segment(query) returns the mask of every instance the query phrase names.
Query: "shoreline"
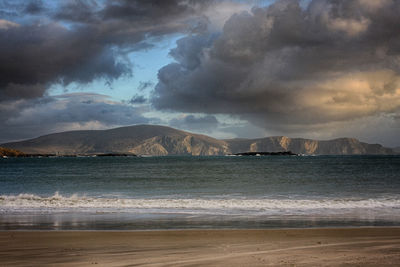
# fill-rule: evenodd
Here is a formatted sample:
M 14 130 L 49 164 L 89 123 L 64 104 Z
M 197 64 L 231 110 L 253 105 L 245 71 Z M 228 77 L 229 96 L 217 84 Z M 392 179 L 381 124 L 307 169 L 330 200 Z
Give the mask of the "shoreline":
M 295 266 L 336 265 L 389 266 L 400 262 L 400 227 L 392 227 L 387 227 L 293 228 L 279 229 L 242 229 L 234 230 L 230 229 L 160 230 L 132 230 L 128 231 L 110 230 L 50 230 L 36 230 L 0 231 L 0 262 L 6 266 L 25 266 L 29 265 L 52 266 L 85 266 L 93 264 L 100 266 L 124 266 L 128 265 L 155 266 L 262 266 L 270 265 Z
M 399 225 L 384 225 L 372 226 L 368 225 L 362 226 L 329 226 L 293 227 L 281 227 L 259 228 L 172 228 L 137 229 L 12 229 L 10 230 L 0 229 L 0 234 L 4 233 L 13 232 L 118 232 L 172 232 L 182 232 L 211 231 L 209 232 L 218 231 L 264 231 L 303 230 L 332 230 L 355 229 L 399 229 L 400 232 L 400 222 Z

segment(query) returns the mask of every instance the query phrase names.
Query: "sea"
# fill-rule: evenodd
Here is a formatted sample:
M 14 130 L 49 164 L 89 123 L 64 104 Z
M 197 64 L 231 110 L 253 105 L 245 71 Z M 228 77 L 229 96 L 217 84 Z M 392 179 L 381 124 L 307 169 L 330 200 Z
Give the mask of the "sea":
M 144 230 L 167 229 L 255 229 L 278 228 L 392 226 L 400 226 L 400 156 L 210 156 L 166 156 L 162 157 L 65 157 L 43 158 L 10 158 L 0 159 L 0 230 Z

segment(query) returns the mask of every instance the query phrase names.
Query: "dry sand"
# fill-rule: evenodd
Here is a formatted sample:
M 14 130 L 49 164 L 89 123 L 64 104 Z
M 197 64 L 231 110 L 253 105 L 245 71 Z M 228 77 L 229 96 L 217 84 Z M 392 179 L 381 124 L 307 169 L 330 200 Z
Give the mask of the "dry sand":
M 325 266 L 400 266 L 400 228 L 388 228 L 353 228 L 331 229 L 247 230 L 192 230 L 170 231 L 132 231 L 128 232 L 118 231 L 8 231 L 0 232 L 0 266 L 166 266 Z

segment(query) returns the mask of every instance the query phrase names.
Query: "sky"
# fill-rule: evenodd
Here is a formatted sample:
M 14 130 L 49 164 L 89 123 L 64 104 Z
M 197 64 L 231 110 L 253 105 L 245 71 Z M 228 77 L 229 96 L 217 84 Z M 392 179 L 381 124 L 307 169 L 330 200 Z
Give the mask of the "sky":
M 400 0 L 204 0 L 19 0 L 0 0 L 0 143 L 25 139 L 56 132 L 72 130 L 102 129 L 139 124 L 158 124 L 221 138 L 252 138 L 281 135 L 324 140 L 345 137 L 353 137 L 369 143 L 378 143 L 391 147 L 400 146 L 400 15 Z

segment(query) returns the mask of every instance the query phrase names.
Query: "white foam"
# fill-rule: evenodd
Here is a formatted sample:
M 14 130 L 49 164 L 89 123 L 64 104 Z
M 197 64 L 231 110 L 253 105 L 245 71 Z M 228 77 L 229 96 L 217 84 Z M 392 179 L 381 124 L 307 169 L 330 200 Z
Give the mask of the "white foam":
M 94 210 L 98 211 L 141 212 L 173 212 L 196 213 L 221 214 L 268 214 L 272 215 L 287 214 L 309 214 L 316 213 L 333 214 L 351 212 L 361 212 L 370 211 L 379 213 L 386 212 L 400 215 L 400 197 L 365 199 L 292 199 L 246 199 L 234 198 L 216 199 L 186 198 L 182 199 L 176 198 L 172 199 L 168 198 L 139 199 L 133 198 L 108 198 L 79 196 L 76 194 L 69 196 L 63 196 L 56 192 L 53 196 L 45 197 L 32 194 L 6 195 L 0 195 L 0 212 L 14 212 L 30 210 L 39 211 L 81 211 Z

